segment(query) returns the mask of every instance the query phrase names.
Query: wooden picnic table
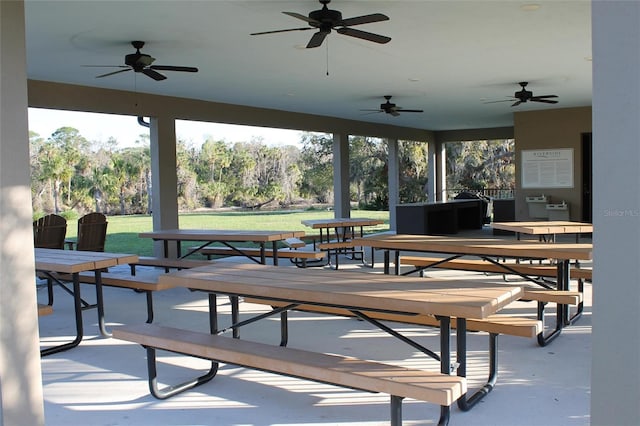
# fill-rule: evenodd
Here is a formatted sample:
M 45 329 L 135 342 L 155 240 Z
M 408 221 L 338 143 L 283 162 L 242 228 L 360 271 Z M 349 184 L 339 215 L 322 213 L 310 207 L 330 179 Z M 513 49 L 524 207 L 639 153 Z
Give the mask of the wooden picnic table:
M 44 274 L 49 280 L 56 281 L 68 290 L 64 284 L 57 278 L 57 274 L 71 274 L 73 286 L 71 293 L 74 299 L 75 320 L 76 328 L 76 338 L 71 342 L 40 350 L 42 356 L 70 349 L 78 345 L 83 340 L 83 322 L 82 318 L 83 304 L 81 296 L 79 276 L 81 272 L 94 271 L 96 279 L 96 306 L 98 314 L 98 323 L 101 334 L 108 336 L 109 334 L 105 329 L 103 296 L 101 278 L 101 271 L 106 268 L 137 261 L 138 256 L 133 254 L 125 254 L 98 252 L 35 248 L 35 267 L 37 271 Z
M 450 236 L 438 236 L 403 234 L 385 233 L 379 233 L 360 238 L 356 238 L 353 243 L 387 251 L 403 251 L 426 252 L 449 254 L 456 256 L 475 256 L 488 259 L 493 258 L 534 259 L 554 259 L 561 263 L 568 262 L 572 260 L 592 260 L 592 243 L 558 243 L 551 245 L 541 243 L 537 241 L 523 241 L 499 238 L 474 238 Z M 385 258 L 385 269 L 388 274 L 389 259 Z
M 239 254 L 257 263 L 266 264 L 265 244 L 271 243 L 273 260 L 274 264 L 278 265 L 277 249 L 278 242 L 284 241 L 288 238 L 299 238 L 305 235 L 304 231 L 234 230 L 199 229 L 170 229 L 139 233 L 139 238 L 150 238 L 155 241 L 163 241 L 164 257 L 169 257 L 169 241 L 175 241 L 177 245 L 177 254 L 178 258 L 185 258 L 212 244 L 217 242 L 222 244 Z M 251 254 L 243 252 L 235 243 L 239 242 L 251 242 L 260 244 L 260 258 L 256 259 Z M 181 241 L 193 241 L 202 243 L 199 246 L 191 249 L 184 255 L 181 254 Z
M 555 290 L 568 291 L 570 284 L 570 270 L 572 261 L 592 261 L 593 244 L 581 243 L 559 243 L 549 244 L 537 241 L 526 241 L 510 239 L 492 238 L 473 238 L 442 236 L 415 235 L 388 233 L 381 233 L 355 239 L 353 243 L 374 249 L 384 250 L 384 274 L 390 274 L 390 251 L 394 251 L 395 271 L 399 275 L 400 257 L 400 251 L 436 253 L 445 255 L 441 263 L 457 259 L 463 256 L 474 256 L 492 264 L 508 273 L 513 272 L 508 263 L 499 261 L 500 257 L 518 260 L 541 259 L 551 259 L 555 262 L 557 280 L 555 284 Z M 559 334 L 562 327 L 570 322 L 569 307 L 565 305 L 558 309 L 559 314 L 557 324 Z M 547 289 L 554 290 L 545 281 L 532 276 L 522 276 L 530 281 Z M 419 267 L 415 272 L 423 270 Z
M 306 226 L 316 229 L 321 229 L 347 227 L 353 227 L 376 226 L 384 223 L 383 220 L 366 218 L 334 218 L 332 219 L 318 219 L 302 220 L 301 223 Z
M 452 373 L 450 353 L 451 317 L 456 317 L 456 323 L 458 375 L 466 375 L 466 318 L 484 319 L 521 297 L 523 293 L 522 287 L 505 285 L 480 285 L 472 281 L 415 278 L 348 271 L 336 271 L 312 269 L 300 274 L 296 269 L 249 264 L 227 264 L 194 268 L 160 276 L 159 282 L 214 294 L 230 295 L 234 305 L 232 312 L 232 325 L 226 329 L 236 330 L 240 325 L 250 323 L 251 319 L 238 323 L 238 296 L 281 301 L 290 303 L 290 308 L 304 304 L 346 309 L 378 326 L 401 340 L 417 348 L 424 348 L 416 342 L 394 333 L 392 328 L 382 326 L 362 312 L 383 312 L 404 315 L 434 315 L 440 320 L 440 356 L 441 372 L 447 374 Z M 217 322 L 216 297 L 209 298 L 212 334 L 217 332 Z M 476 393 L 474 404 L 489 391 Z M 423 352 L 430 356 L 435 354 L 425 348 Z
M 323 250 L 327 250 L 328 254 L 329 264 L 331 264 L 332 252 L 334 256 L 334 263 L 337 270 L 338 265 L 338 256 L 341 254 L 349 254 L 354 258 L 360 255 L 360 260 L 365 264 L 365 257 L 362 248 L 356 249 L 357 246 L 351 243 L 354 237 L 364 237 L 364 228 L 384 224 L 383 220 L 367 218 L 335 218 L 331 219 L 320 219 L 302 220 L 301 223 L 310 228 L 319 230 L 319 240 L 313 242 L 314 248 L 318 247 Z

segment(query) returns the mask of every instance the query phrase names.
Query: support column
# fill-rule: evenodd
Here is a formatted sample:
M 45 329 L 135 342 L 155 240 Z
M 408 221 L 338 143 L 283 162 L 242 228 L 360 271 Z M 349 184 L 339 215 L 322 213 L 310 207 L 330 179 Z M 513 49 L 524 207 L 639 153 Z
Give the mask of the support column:
M 638 191 L 640 154 L 640 127 L 637 122 L 640 112 L 640 1 L 608 1 L 596 0 L 592 2 L 593 115 L 593 223 L 594 271 L 592 328 L 591 425 L 640 425 L 640 328 L 640 263 L 640 195 Z
M 389 226 L 390 230 L 395 231 L 396 229 L 396 206 L 400 203 L 399 188 L 399 181 L 400 177 L 399 164 L 399 148 L 397 139 L 387 139 L 388 149 L 388 180 Z
M 349 171 L 349 136 L 346 134 L 333 133 L 333 167 L 334 171 L 333 175 L 334 179 L 334 217 L 339 218 L 346 218 L 350 217 L 350 201 L 349 186 L 350 182 Z
M 436 175 L 435 178 L 435 201 L 447 201 L 446 168 L 446 151 L 444 143 L 437 141 L 434 144 L 435 170 Z
M 178 217 L 177 190 L 177 171 L 176 148 L 175 118 L 164 117 L 150 117 L 150 143 L 152 186 L 152 204 L 153 230 L 174 229 L 179 228 Z M 154 243 L 154 256 L 163 256 L 162 243 Z M 170 250 L 169 257 L 176 257 L 176 248 L 175 244 Z
M 0 1 L 0 242 L 0 356 L 0 424 L 9 426 L 16 425 L 44 425 L 44 411 L 40 360 L 34 251 L 30 178 L 29 157 L 27 100 L 24 1 Z
M 428 181 L 426 186 L 427 192 L 427 201 L 432 202 L 436 201 L 436 196 L 438 189 L 438 184 L 437 163 L 438 163 L 436 150 L 437 146 L 436 142 L 428 142 L 428 156 L 427 161 L 428 171 L 427 169 Z

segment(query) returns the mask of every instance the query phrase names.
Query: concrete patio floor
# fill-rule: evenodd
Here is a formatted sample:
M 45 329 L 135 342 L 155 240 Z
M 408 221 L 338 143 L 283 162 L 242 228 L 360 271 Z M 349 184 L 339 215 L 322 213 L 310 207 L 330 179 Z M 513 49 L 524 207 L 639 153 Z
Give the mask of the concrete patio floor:
M 166 400 L 157 400 L 149 394 L 144 350 L 138 345 L 99 336 L 95 310 L 84 311 L 85 339 L 77 348 L 42 358 L 46 424 L 51 426 L 122 425 L 254 425 L 348 425 L 368 426 L 389 424 L 389 396 L 345 389 L 222 364 L 216 378 L 209 383 Z M 560 337 L 546 347 L 539 347 L 534 339 L 505 336 L 499 338 L 499 373 L 496 388 L 468 413 L 453 407 L 449 425 L 589 425 L 591 329 L 591 286 L 588 282 L 585 291 L 585 313 L 576 324 L 565 329 Z M 438 370 L 438 363 L 361 320 L 297 312 L 290 315 L 290 346 L 314 351 L 331 352 L 390 363 Z M 207 330 L 207 300 L 204 294 L 181 289 L 173 289 L 155 294 L 155 323 L 196 330 Z M 107 326 L 144 322 L 145 316 L 145 295 L 123 289 L 105 288 Z M 40 319 L 41 344 L 45 346 L 72 339 L 73 329 L 72 299 L 58 288 L 54 305 L 54 314 Z M 176 383 L 196 375 L 183 367 L 206 369 L 208 362 L 161 352 L 159 378 L 162 383 Z M 486 333 L 471 333 L 469 337 L 469 387 L 472 391 L 486 379 L 488 338 Z M 437 424 L 439 406 L 406 399 L 403 404 L 404 425 Z M 242 328 L 242 338 L 275 344 L 279 343 L 279 322 L 276 316 Z M 397 324 L 398 330 L 428 346 L 438 347 L 437 330 Z M 438 270 L 428 275 L 504 283 L 501 276 Z M 504 311 L 512 314 L 534 316 L 534 303 L 516 302 Z M 229 324 L 230 310 L 227 298 L 218 297 L 222 326 Z M 242 318 L 267 310 L 265 306 L 243 303 L 241 307 Z M 381 273 L 380 268 L 369 269 L 356 262 L 343 262 L 340 266 L 368 273 Z M 83 296 L 93 301 L 93 286 L 83 286 Z M 38 288 L 39 301 L 46 302 L 46 288 Z M 142 273 L 162 273 L 147 267 Z M 282 267 L 291 267 L 288 261 L 282 261 Z M 223 261 L 241 261 L 235 258 Z

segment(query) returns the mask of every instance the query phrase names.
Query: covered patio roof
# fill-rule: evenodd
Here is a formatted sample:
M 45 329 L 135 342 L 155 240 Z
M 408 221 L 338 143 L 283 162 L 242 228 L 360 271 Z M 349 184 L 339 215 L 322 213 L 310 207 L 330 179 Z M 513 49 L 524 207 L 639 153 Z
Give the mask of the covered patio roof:
M 281 12 L 292 12 L 304 16 L 322 6 L 318 1 L 189 1 L 171 2 L 127 1 L 66 1 L 48 2 L 25 0 L 28 79 L 213 102 L 220 111 L 215 120 L 232 123 L 241 120 L 232 112 L 240 106 L 367 123 L 378 128 L 390 126 L 431 131 L 513 127 L 513 111 L 586 106 L 591 104 L 591 34 L 589 1 L 541 1 L 534 4 L 516 1 L 333 1 L 327 6 L 342 13 L 343 18 L 382 13 L 390 20 L 359 25 L 352 28 L 391 37 L 391 42 L 380 44 L 331 31 L 320 48 L 304 48 L 315 30 L 251 36 L 252 32 L 311 27 L 304 21 Z M 198 73 L 162 71 L 168 78 L 158 82 L 142 73 L 124 72 L 101 78 L 95 76 L 121 70 L 126 55 L 134 53 L 131 40 L 146 41 L 141 51 L 156 58 L 154 65 L 197 66 Z M 528 102 L 512 107 L 514 94 L 525 80 L 534 96 L 557 94 L 558 104 Z M 404 109 L 423 109 L 423 113 L 402 113 L 397 116 L 376 111 L 385 100 L 384 95 L 393 95 L 391 102 Z M 296 128 L 300 121 L 289 115 L 287 120 L 252 124 Z M 250 109 L 244 110 L 246 121 L 253 121 Z

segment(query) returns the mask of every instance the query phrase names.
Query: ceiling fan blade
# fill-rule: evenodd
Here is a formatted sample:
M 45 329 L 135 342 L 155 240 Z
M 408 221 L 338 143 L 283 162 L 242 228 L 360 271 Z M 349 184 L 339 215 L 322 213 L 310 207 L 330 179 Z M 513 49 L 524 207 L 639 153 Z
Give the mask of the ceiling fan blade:
M 320 22 L 314 19 L 312 19 L 304 15 L 298 13 L 292 12 L 281 12 L 289 16 L 302 20 L 307 22 L 316 24 L 320 24 Z
M 318 47 L 321 45 L 328 34 L 327 32 L 319 31 L 313 35 L 306 47 L 307 48 L 313 48 Z
M 395 117 L 400 115 L 400 113 L 398 111 L 394 110 L 390 110 L 389 113 L 390 114 Z
M 538 102 L 553 104 L 555 104 L 559 102 L 555 100 L 540 99 L 536 99 L 532 98 L 531 101 Z
M 92 67 L 109 68 L 129 68 L 129 66 L 123 65 L 80 65 L 83 67 Z
M 123 69 L 116 71 L 96 76 L 96 78 L 101 78 L 117 74 L 124 72 L 130 71 L 132 69 L 128 67 L 125 68 L 127 69 Z
M 383 14 L 379 13 L 374 14 L 366 15 L 345 19 L 341 21 L 338 25 L 345 26 L 349 26 L 358 25 L 377 22 L 389 20 L 389 17 Z
M 397 108 L 398 111 L 403 113 L 406 112 L 421 113 L 425 112 L 423 110 L 413 109 L 411 109 Z
M 187 72 L 198 72 L 198 68 L 194 67 L 176 66 L 175 66 L 153 65 L 149 67 L 147 67 L 153 70 L 174 71 Z
M 146 68 L 142 70 L 142 73 L 157 81 L 165 80 L 167 77 L 150 68 Z
M 505 100 L 487 101 L 482 103 L 487 104 L 495 103 L 508 102 L 512 102 L 516 99 L 505 99 Z
M 392 39 L 389 37 L 380 35 L 351 28 L 340 28 L 335 31 L 341 34 L 366 40 L 382 44 L 388 43 Z
M 511 105 L 512 107 L 520 105 L 522 102 L 523 101 L 519 100 L 517 101 Z
M 302 31 L 314 29 L 313 27 L 303 27 L 301 28 L 295 28 L 279 30 L 266 31 L 262 32 L 251 33 L 250 35 L 260 35 L 278 33 L 294 31 Z
M 534 96 L 530 99 L 532 100 L 536 100 L 546 98 L 556 98 L 559 96 L 555 95 L 542 95 L 540 96 Z

